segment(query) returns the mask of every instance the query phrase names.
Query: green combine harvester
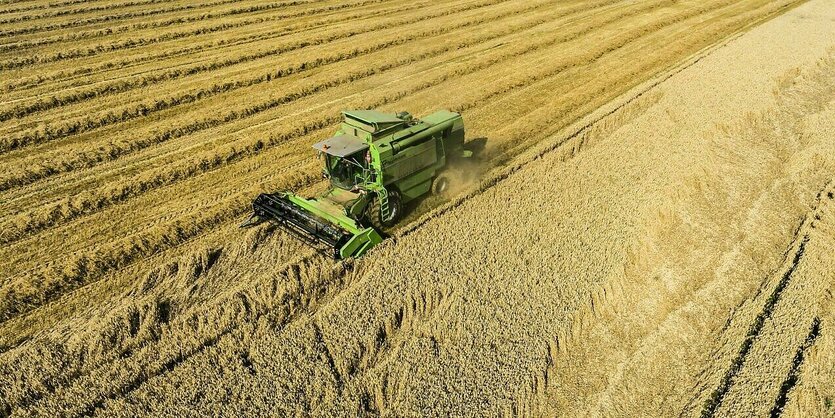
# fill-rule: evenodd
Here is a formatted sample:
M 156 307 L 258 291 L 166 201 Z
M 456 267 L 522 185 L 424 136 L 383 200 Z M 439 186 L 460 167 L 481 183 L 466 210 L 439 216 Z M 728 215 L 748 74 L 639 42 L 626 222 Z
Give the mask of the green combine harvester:
M 453 159 L 471 157 L 471 152 L 464 149 L 464 124 L 460 114 L 442 110 L 418 120 L 406 112 L 391 114 L 370 110 L 343 111 L 344 120 L 333 137 L 313 145 L 324 162 L 323 175 L 330 180 L 330 188 L 318 197 L 307 199 L 289 192 L 261 194 L 253 201 L 254 214 L 240 226 L 247 227 L 269 220 L 274 220 L 313 244 L 322 243 L 332 248 L 335 258 L 358 257 L 382 241 L 382 233 L 401 219 L 405 204 L 428 193 L 443 194 L 448 190 L 450 181 L 444 170 Z

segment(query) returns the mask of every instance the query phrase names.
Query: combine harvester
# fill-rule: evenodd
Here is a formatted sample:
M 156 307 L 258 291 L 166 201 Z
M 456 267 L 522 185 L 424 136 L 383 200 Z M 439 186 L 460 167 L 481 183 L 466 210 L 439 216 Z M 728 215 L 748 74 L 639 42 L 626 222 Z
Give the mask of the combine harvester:
M 332 249 L 335 258 L 358 257 L 382 241 L 382 233 L 401 219 L 405 204 L 428 193 L 442 194 L 448 190 L 450 179 L 443 171 L 453 159 L 470 157 L 472 153 L 464 149 L 464 124 L 460 114 L 442 110 L 420 119 L 413 118 L 408 112 L 389 114 L 371 110 L 343 111 L 344 119 L 334 136 L 313 145 L 324 162 L 323 175 L 330 180 L 330 186 L 326 192 L 313 199 L 307 199 L 288 192 L 261 194 L 253 201 L 254 214 L 240 227 L 247 227 L 272 219 L 311 243 L 325 243 Z

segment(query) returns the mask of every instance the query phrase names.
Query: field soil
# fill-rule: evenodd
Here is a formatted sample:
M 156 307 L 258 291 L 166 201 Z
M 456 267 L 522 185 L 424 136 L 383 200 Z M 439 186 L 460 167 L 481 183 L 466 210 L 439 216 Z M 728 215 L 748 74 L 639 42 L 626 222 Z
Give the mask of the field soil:
M 165 415 L 384 416 L 832 416 L 835 412 L 835 100 L 835 11 L 830 0 L 480 1 L 319 0 L 270 2 L 244 0 L 93 2 L 28 0 L 0 5 L 0 357 L 0 416 Z M 258 192 L 291 189 L 309 195 L 325 187 L 311 144 L 328 136 L 349 107 L 425 114 L 442 107 L 463 113 L 470 143 L 483 146 L 449 199 L 430 198 L 417 203 L 392 236 L 361 259 L 336 262 L 270 224 L 238 230 Z

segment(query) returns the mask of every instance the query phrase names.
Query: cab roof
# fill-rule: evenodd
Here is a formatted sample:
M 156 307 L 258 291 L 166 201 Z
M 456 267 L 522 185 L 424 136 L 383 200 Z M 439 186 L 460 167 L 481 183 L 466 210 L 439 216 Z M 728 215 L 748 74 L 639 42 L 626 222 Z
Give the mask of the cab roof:
M 314 144 L 313 148 L 317 150 L 340 158 L 354 154 L 368 149 L 368 144 L 358 137 L 351 135 L 339 135 Z

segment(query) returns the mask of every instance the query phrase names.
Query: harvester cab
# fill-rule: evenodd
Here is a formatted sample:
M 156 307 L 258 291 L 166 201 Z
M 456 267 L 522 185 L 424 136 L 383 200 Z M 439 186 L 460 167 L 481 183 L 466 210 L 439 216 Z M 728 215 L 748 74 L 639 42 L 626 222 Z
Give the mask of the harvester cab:
M 323 243 L 332 249 L 335 258 L 358 257 L 382 241 L 382 234 L 401 219 L 405 204 L 428 193 L 443 194 L 448 190 L 450 178 L 443 171 L 453 159 L 470 157 L 471 153 L 464 149 L 464 125 L 460 114 L 447 111 L 439 111 L 421 119 L 414 118 L 407 112 L 392 114 L 369 110 L 343 111 L 344 119 L 334 136 L 312 145 L 323 162 L 323 176 L 331 182 L 327 191 L 314 198 L 304 198 L 289 192 L 267 193 L 259 195 L 253 203 L 253 215 L 240 226 L 245 227 L 272 219 L 312 243 Z
M 331 180 L 332 186 L 348 190 L 357 189 L 371 180 L 371 173 L 369 157 L 369 146 L 358 137 L 347 135 L 340 135 L 313 145 L 318 151 L 319 157 L 324 159 L 323 176 Z

